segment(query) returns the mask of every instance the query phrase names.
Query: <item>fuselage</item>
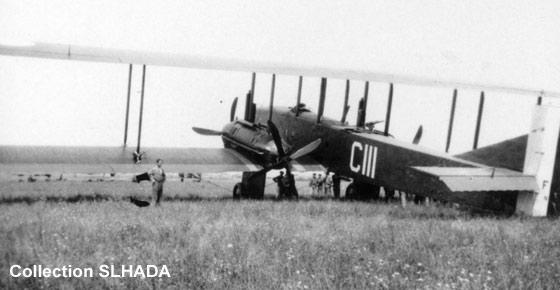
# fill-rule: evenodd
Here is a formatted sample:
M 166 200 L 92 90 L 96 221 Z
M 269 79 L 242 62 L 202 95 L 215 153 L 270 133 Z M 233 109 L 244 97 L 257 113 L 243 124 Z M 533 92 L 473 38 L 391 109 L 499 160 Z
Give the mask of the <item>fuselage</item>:
M 413 177 L 409 172 L 411 166 L 468 167 L 479 167 L 484 165 L 471 162 L 454 157 L 448 154 L 386 136 L 379 132 L 375 132 L 346 125 L 338 121 L 324 117 L 317 123 L 317 115 L 307 110 L 297 114 L 290 108 L 275 107 L 271 118 L 278 128 L 283 139 L 294 148 L 299 148 L 319 138 L 323 139 L 320 147 L 310 155 L 330 171 L 338 175 L 350 178 L 355 181 L 423 195 L 451 201 L 465 203 L 482 208 L 493 202 L 487 199 L 492 198 L 483 193 L 479 196 L 475 193 L 469 192 L 449 194 L 449 192 L 442 192 L 425 184 L 425 180 Z M 268 119 L 269 113 L 267 108 L 257 108 L 255 123 L 265 124 Z

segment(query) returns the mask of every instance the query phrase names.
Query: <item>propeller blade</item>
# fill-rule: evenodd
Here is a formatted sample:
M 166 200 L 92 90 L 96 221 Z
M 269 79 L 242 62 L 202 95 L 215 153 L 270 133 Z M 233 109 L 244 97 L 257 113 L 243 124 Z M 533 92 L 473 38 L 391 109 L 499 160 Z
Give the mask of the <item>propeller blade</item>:
M 282 158 L 285 156 L 285 152 L 282 145 L 282 142 L 278 129 L 274 123 L 270 120 L 268 120 L 267 125 L 268 123 L 268 127 L 272 135 L 273 139 L 278 151 L 279 157 Z
M 233 122 L 235 117 L 236 110 L 238 99 L 237 97 L 236 97 L 233 102 L 231 107 L 230 116 L 230 122 Z
M 193 131 L 194 131 L 199 134 L 209 136 L 221 136 L 223 133 L 221 131 L 217 131 L 209 129 L 202 128 L 196 127 L 192 127 Z
M 412 142 L 412 143 L 416 145 L 417 144 L 420 142 L 422 135 L 423 131 L 423 127 L 424 126 L 420 125 Z
M 257 174 L 262 174 L 267 172 L 274 168 L 275 168 L 283 164 L 285 164 L 284 168 L 287 170 L 287 174 L 291 172 L 290 161 L 299 158 L 308 154 L 316 150 L 321 143 L 321 139 L 320 138 L 304 146 L 293 153 L 289 156 L 281 157 L 279 161 L 273 165 L 269 166 L 270 167 L 265 167 L 257 172 Z
M 291 159 L 296 159 L 303 156 L 308 154 L 312 152 L 318 148 L 321 143 L 321 139 L 320 138 L 304 146 L 293 153 L 288 157 Z

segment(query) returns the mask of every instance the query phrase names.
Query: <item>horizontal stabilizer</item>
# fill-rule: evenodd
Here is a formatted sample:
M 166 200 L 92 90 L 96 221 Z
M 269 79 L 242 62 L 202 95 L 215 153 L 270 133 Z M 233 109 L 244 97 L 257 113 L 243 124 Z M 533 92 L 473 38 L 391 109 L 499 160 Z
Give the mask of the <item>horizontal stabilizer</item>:
M 450 192 L 462 192 L 475 191 L 479 192 L 488 191 L 537 191 L 537 185 L 535 177 L 518 172 L 501 168 L 493 168 L 487 167 L 483 168 L 477 167 L 410 167 L 415 171 L 437 178 Z
M 521 136 L 490 145 L 454 156 L 456 157 L 470 161 L 479 163 L 495 167 L 501 167 L 518 171 L 523 171 L 525 154 L 527 145 L 528 135 Z

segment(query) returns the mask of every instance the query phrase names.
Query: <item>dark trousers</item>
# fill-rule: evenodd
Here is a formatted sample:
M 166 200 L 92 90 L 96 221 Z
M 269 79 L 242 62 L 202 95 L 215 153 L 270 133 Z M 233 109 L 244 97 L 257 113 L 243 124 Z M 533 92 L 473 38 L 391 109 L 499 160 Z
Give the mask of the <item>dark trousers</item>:
M 159 182 L 155 181 L 152 184 L 152 200 L 155 201 L 155 205 L 159 205 L 162 196 L 163 190 L 163 182 Z

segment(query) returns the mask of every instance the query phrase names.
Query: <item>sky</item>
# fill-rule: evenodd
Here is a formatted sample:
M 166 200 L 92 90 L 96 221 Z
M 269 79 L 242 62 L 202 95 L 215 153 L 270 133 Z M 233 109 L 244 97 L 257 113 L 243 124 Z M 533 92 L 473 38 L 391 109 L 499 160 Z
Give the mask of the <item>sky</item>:
M 0 42 L 12 39 L 189 54 L 312 66 L 353 69 L 549 90 L 560 91 L 560 36 L 556 31 L 560 24 L 560 2 L 556 1 L 377 1 L 108 1 L 0 1 Z M 0 137 L 0 145 L 121 145 L 123 141 L 128 65 L 0 56 Z M 220 138 L 198 136 L 191 130 L 192 126 L 220 129 L 229 119 L 229 109 L 234 97 L 243 97 L 250 88 L 251 72 L 232 72 L 149 66 L 147 70 L 142 138 L 142 146 L 185 147 L 221 147 Z M 418 126 L 423 124 L 424 134 L 421 145 L 444 150 L 453 88 L 431 88 L 396 83 L 390 132 L 399 139 L 412 140 Z M 527 133 L 536 97 L 492 92 L 487 92 L 479 144 L 484 145 Z M 468 151 L 472 145 L 480 90 L 459 90 L 451 153 Z M 368 120 L 384 120 L 389 84 L 374 81 L 370 86 Z M 278 75 L 276 81 L 275 105 L 290 106 L 296 102 L 297 77 Z M 329 79 L 325 115 L 338 119 L 341 115 L 345 80 Z M 134 66 L 128 145 L 136 145 L 141 66 Z M 307 77 L 304 81 L 303 101 L 316 112 L 319 92 L 319 78 Z M 268 105 L 271 74 L 257 74 L 256 103 Z M 349 120 L 355 122 L 358 99 L 363 95 L 363 81 L 352 81 Z M 242 106 L 238 106 L 238 116 L 243 116 Z

